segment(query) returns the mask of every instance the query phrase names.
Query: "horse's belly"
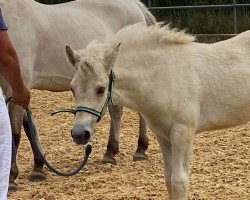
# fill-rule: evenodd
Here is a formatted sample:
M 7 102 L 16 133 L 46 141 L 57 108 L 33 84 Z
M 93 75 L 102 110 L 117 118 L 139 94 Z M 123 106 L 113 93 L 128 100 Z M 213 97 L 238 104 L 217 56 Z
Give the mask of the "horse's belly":
M 30 84 L 30 88 L 33 89 L 45 90 L 57 92 L 63 91 L 67 91 L 70 90 L 70 83 L 71 79 L 64 78 L 58 77 L 48 78 L 50 77 L 40 77 L 42 78 L 37 78 L 33 79 L 31 83 Z
M 201 115 L 200 121 L 197 132 L 199 132 L 207 130 L 214 130 L 226 128 L 230 127 L 235 126 L 246 123 L 249 121 L 250 121 L 250 103 L 249 105 L 244 108 L 246 109 L 238 109 L 236 112 L 236 110 L 233 112 L 226 112 L 228 113 L 216 111 L 212 114 L 214 115 Z

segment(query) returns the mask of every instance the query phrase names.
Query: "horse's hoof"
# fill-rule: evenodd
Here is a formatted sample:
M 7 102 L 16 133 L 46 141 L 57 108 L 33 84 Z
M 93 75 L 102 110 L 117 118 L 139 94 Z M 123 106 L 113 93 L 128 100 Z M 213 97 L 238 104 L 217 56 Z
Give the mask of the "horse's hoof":
M 106 164 L 109 163 L 115 165 L 116 165 L 116 161 L 115 158 L 112 157 L 104 156 L 102 160 L 101 161 L 102 164 Z
M 18 184 L 14 182 L 10 182 L 12 183 L 9 183 L 8 192 L 16 192 L 17 190 Z
M 135 155 L 133 157 L 133 161 L 143 161 L 148 160 L 148 156 L 144 153 L 137 153 L 139 152 L 135 153 Z
M 28 178 L 29 181 L 38 182 L 46 180 L 47 175 L 45 175 L 47 174 L 41 171 L 32 171 Z

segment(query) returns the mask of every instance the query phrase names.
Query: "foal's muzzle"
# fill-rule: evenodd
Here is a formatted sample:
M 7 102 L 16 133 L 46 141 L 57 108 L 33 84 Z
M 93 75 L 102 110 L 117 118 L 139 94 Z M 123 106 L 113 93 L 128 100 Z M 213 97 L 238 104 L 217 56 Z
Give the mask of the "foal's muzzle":
M 91 136 L 91 134 L 89 130 L 78 130 L 77 128 L 73 128 L 71 131 L 71 135 L 73 139 L 73 140 L 76 144 L 80 144 L 81 145 L 85 144 L 90 140 Z

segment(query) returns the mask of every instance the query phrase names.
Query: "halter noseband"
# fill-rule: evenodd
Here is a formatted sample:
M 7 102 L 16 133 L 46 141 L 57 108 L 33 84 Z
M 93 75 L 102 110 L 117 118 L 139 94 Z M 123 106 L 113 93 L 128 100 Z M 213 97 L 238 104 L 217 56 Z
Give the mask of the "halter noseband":
M 113 72 L 112 68 L 109 76 L 109 80 L 108 93 L 107 98 L 101 111 L 100 112 L 94 109 L 84 106 L 78 106 L 74 109 L 61 109 L 50 114 L 53 115 L 63 112 L 73 113 L 75 116 L 77 112 L 81 112 L 83 111 L 94 115 L 98 117 L 97 122 L 99 122 L 103 116 L 104 114 L 104 112 L 109 102 L 113 103 L 112 93 L 114 81 L 116 77 L 114 71 Z

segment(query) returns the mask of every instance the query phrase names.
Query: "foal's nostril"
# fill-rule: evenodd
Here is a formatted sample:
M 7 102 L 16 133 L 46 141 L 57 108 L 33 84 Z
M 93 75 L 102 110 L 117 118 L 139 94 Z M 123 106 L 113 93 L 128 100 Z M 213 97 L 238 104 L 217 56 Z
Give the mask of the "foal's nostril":
M 87 143 L 91 136 L 91 132 L 89 130 L 82 127 L 75 127 L 70 131 L 74 142 L 78 144 L 83 144 Z
M 90 137 L 90 132 L 88 131 L 84 131 L 84 137 L 85 139 L 89 139 Z

